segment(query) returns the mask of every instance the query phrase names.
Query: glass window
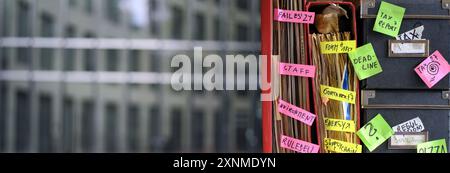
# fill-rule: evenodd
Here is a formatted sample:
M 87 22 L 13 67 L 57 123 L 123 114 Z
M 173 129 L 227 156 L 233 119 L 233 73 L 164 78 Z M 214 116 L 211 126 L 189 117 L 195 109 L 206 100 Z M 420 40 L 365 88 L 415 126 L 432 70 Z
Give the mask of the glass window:
M 130 152 L 138 152 L 139 150 L 139 144 L 140 130 L 139 132 L 140 127 L 139 122 L 140 122 L 139 117 L 140 117 L 139 112 L 139 107 L 135 105 L 130 105 L 128 108 L 128 144 L 129 144 L 128 148 Z
M 171 36 L 172 34 L 173 39 L 183 39 L 184 22 L 183 11 L 178 7 L 173 7 L 172 10 L 172 31 Z
M 182 124 L 182 119 L 181 121 L 182 116 L 182 112 L 179 108 L 171 110 L 171 122 L 170 126 L 171 130 L 171 136 L 166 147 L 165 151 L 168 152 L 175 152 L 181 150 L 181 144 Z
M 107 0 L 103 2 L 106 2 L 106 15 L 108 20 L 115 23 L 119 23 L 120 18 L 119 1 L 120 0 Z
M 201 110 L 195 110 L 192 115 L 192 123 L 191 121 L 192 127 L 192 131 L 191 129 L 192 135 L 191 133 L 192 138 L 190 139 L 192 139 L 191 144 L 192 142 L 192 148 L 193 152 L 201 152 L 204 146 L 204 130 L 205 132 L 204 125 L 204 112 Z
M 0 69 L 3 70 L 7 70 L 9 67 L 9 57 L 10 49 L 6 48 L 0 48 L 1 55 L 0 56 Z
M 160 110 L 158 106 L 153 106 L 150 110 L 150 116 L 149 120 L 150 128 L 149 130 L 151 134 L 150 135 L 149 142 L 151 151 L 154 152 L 159 152 L 161 148 L 160 139 L 161 124 L 161 117 Z
M 248 127 L 247 127 L 249 122 L 247 121 L 248 117 L 246 114 L 238 113 L 236 119 L 237 117 L 236 127 L 237 125 L 236 134 L 236 144 L 238 151 L 244 151 L 248 150 L 248 146 L 247 131 Z
M 242 24 L 238 24 L 237 29 L 237 38 L 235 38 L 239 41 L 248 41 L 248 27 L 246 25 Z
M 106 122 L 105 129 L 105 148 L 106 152 L 116 152 L 117 150 L 117 142 L 118 126 L 118 110 L 116 105 L 112 103 L 110 103 L 106 105 L 106 112 L 105 117 L 106 119 L 105 124 Z
M 77 5 L 79 0 L 69 0 L 68 2 L 70 7 L 75 7 Z
M 220 152 L 224 152 L 227 151 L 228 145 L 228 128 L 229 124 L 228 117 L 222 110 L 220 110 L 215 113 L 215 119 L 214 123 L 215 131 L 215 145 L 216 151 Z
M 63 101 L 63 130 L 62 134 L 63 138 L 63 152 L 74 152 L 74 129 L 76 120 L 75 117 L 75 110 L 74 103 L 72 99 L 68 97 L 65 97 Z
M 222 35 L 221 30 L 221 22 L 219 17 L 218 17 L 214 19 L 214 40 L 220 40 L 224 37 L 220 36 Z
M 84 101 L 82 104 L 82 113 L 81 128 L 82 126 L 81 133 L 81 147 L 83 152 L 92 152 L 93 146 L 93 142 L 94 126 L 94 119 L 95 113 L 94 111 L 95 107 L 93 102 L 88 100 L 89 101 Z
M 6 127 L 7 123 L 6 121 L 8 104 L 8 98 L 6 85 L 4 83 L 0 83 L 0 153 L 4 151 L 5 151 L 6 145 Z
M 24 1 L 16 1 L 18 2 L 17 17 L 17 22 L 18 36 L 21 37 L 27 37 L 31 36 L 31 25 L 30 14 L 31 16 L 29 4 Z
M 29 148 L 30 140 L 31 115 L 30 108 L 31 108 L 30 101 L 30 97 L 27 91 L 17 91 L 16 96 L 16 103 L 15 107 L 16 117 L 16 133 L 15 137 L 16 141 L 15 140 L 16 148 L 16 152 L 27 152 Z
M 236 0 L 237 4 L 237 7 L 242 10 L 244 10 L 249 9 L 250 5 L 250 2 L 252 1 L 246 0 Z
M 140 67 L 141 63 L 140 64 L 141 58 L 141 52 L 138 50 L 132 50 L 130 51 L 129 52 L 128 65 L 128 69 L 129 71 L 136 72 L 140 71 Z
M 106 70 L 109 71 L 119 71 L 119 59 L 118 50 L 107 50 L 106 53 L 106 58 L 105 56 L 106 64 Z
M 195 15 L 195 21 L 196 23 L 192 26 L 194 27 L 192 32 L 195 40 L 205 40 L 206 38 L 206 29 L 205 16 L 201 14 L 199 13 Z
M 31 53 L 31 49 L 29 48 L 18 48 L 17 50 L 16 48 L 17 58 L 17 63 L 19 64 L 28 65 L 30 60 Z
M 89 13 L 93 13 L 93 4 L 94 6 L 93 0 L 85 0 L 85 11 Z
M 45 153 L 51 152 L 53 147 L 52 144 L 52 137 L 51 131 L 52 123 L 52 100 L 51 96 L 44 94 L 42 94 L 39 98 L 39 151 Z

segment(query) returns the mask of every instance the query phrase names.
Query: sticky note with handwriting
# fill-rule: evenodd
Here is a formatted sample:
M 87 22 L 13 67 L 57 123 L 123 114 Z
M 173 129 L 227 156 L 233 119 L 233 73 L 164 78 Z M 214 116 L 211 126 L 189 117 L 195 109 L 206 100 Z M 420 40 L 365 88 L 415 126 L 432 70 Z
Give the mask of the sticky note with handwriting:
M 371 152 L 391 137 L 394 133 L 394 132 L 390 126 L 385 120 L 380 113 L 377 116 L 370 121 L 356 133 L 358 136 L 365 145 Z
M 439 51 L 435 51 L 433 54 L 426 59 L 417 67 L 415 69 L 416 72 L 429 88 L 431 88 L 435 85 L 449 73 L 449 65 L 448 63 Z
M 297 76 L 301 77 L 305 77 L 314 78 L 316 73 L 316 67 L 314 66 L 308 65 L 294 64 L 284 63 L 280 63 L 279 68 L 281 76 L 282 75 Z
M 331 54 L 348 53 L 353 51 L 356 49 L 356 45 L 357 45 L 355 40 L 351 40 L 349 41 L 340 41 L 322 42 L 320 43 L 321 53 L 324 54 Z
M 379 62 L 373 47 L 371 43 L 370 43 L 358 48 L 354 51 L 349 53 L 349 56 L 356 72 L 359 79 L 362 80 L 366 79 L 373 76 L 383 72 L 383 70 Z
M 285 115 L 304 123 L 307 125 L 311 126 L 313 123 L 316 117 L 316 115 L 309 112 L 296 106 L 284 101 L 280 99 L 278 101 L 278 112 Z
M 356 131 L 355 121 L 343 120 L 337 119 L 325 118 L 325 124 L 326 130 L 344 132 L 350 132 L 352 133 Z
M 405 12 L 405 8 L 392 4 L 382 1 L 380 6 L 374 26 L 373 30 L 390 36 L 392 37 L 396 37 L 398 36 Z
M 324 145 L 326 150 L 331 151 L 338 153 L 362 153 L 362 145 L 346 142 L 333 139 L 329 138 L 325 138 L 324 141 Z
M 355 104 L 357 96 L 356 97 L 356 92 L 354 92 L 338 88 L 331 87 L 329 86 L 321 85 L 321 96 L 330 99 L 345 102 L 352 104 Z
M 295 151 L 301 153 L 318 153 L 319 151 L 320 146 L 307 142 L 290 137 L 283 135 L 281 137 L 281 147 L 287 149 Z
M 444 139 L 439 139 L 441 140 L 437 140 L 424 143 L 417 145 L 417 153 L 448 153 L 447 148 L 446 140 Z
M 274 12 L 274 17 L 275 21 L 284 22 L 294 23 L 298 23 L 313 24 L 315 20 L 315 14 L 314 12 L 296 11 L 289 10 L 275 9 Z

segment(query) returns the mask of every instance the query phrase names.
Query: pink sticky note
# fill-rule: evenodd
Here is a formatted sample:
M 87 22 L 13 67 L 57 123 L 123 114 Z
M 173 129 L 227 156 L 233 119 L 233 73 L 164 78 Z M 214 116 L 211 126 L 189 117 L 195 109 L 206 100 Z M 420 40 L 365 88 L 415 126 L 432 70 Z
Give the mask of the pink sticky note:
M 317 116 L 313 114 L 296 106 L 279 99 L 278 104 L 278 112 L 285 115 L 295 119 L 306 124 L 310 126 L 312 125 L 316 117 Z
M 449 67 L 448 63 L 439 51 L 436 51 L 424 61 L 417 67 L 415 69 L 416 72 L 429 88 L 431 88 L 447 75 L 449 72 Z
M 285 10 L 279 9 L 275 9 L 274 12 L 274 17 L 275 21 L 283 22 L 300 23 L 310 24 L 314 23 L 315 15 L 315 13 L 313 12 L 297 11 Z
M 316 67 L 315 66 L 305 65 L 296 64 L 280 63 L 279 68 L 280 74 L 283 75 L 287 75 L 303 77 L 307 77 L 314 78 L 315 76 Z
M 295 151 L 301 153 L 318 153 L 319 151 L 320 146 L 315 144 L 310 143 L 300 140 L 283 135 L 281 137 L 281 147 L 287 149 Z

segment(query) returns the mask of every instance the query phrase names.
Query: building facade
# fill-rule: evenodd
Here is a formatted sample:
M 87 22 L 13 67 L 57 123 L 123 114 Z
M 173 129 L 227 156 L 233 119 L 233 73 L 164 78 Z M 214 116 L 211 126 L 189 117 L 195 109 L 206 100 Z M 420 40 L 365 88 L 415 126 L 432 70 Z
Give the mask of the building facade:
M 213 49 L 203 48 L 204 54 L 215 53 L 222 55 L 233 53 L 257 54 L 259 44 L 259 0 L 253 0 L 0 0 L 1 39 L 0 46 L 1 69 L 0 77 L 0 152 L 254 152 L 260 150 L 260 130 L 259 96 L 257 91 L 243 91 L 239 92 L 223 91 L 174 91 L 166 81 L 169 74 L 176 69 L 170 67 L 172 56 L 179 54 L 192 55 L 193 48 L 199 45 L 217 44 L 219 48 Z M 253 45 L 236 50 L 232 49 L 233 44 Z M 144 83 L 133 76 L 145 76 Z M 153 76 L 160 80 L 148 80 Z M 60 42 L 52 44 L 55 40 Z

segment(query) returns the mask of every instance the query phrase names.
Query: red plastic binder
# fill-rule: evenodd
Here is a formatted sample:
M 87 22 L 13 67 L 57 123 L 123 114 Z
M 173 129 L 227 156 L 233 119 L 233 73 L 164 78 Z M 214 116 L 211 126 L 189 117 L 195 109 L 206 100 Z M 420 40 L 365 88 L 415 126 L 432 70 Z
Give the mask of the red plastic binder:
M 272 0 L 261 0 L 261 51 L 262 55 L 266 55 L 268 58 L 266 62 L 271 62 L 272 48 L 272 30 L 273 22 L 272 18 L 273 18 Z M 272 101 L 262 101 L 262 131 L 263 137 L 262 135 L 263 152 L 268 153 L 272 152 Z M 268 63 L 266 67 L 262 67 L 262 72 L 266 71 L 267 74 L 271 74 L 271 67 L 270 63 Z M 269 93 L 272 91 L 270 90 L 262 91 L 262 93 Z M 269 79 L 266 81 L 271 82 L 271 75 L 267 75 Z
M 267 62 L 270 62 L 272 58 L 273 44 L 273 28 L 274 24 L 273 13 L 274 9 L 272 0 L 261 0 L 261 54 L 267 56 Z M 273 101 L 263 101 L 262 104 L 262 135 L 263 152 L 267 153 L 271 153 L 274 151 L 273 148 L 274 141 L 279 139 L 274 139 L 273 128 L 273 116 L 272 114 L 273 110 Z M 309 8 L 318 5 L 324 5 L 332 3 L 350 7 L 352 12 L 351 18 L 353 19 L 353 38 L 357 41 L 356 14 L 356 9 L 354 4 L 350 2 L 322 2 L 310 2 L 308 3 L 304 2 L 304 11 L 308 11 Z M 304 24 L 305 31 L 305 35 L 306 49 L 310 51 L 305 52 L 310 65 L 312 60 L 310 55 L 311 55 L 310 43 L 308 41 L 309 26 Z M 270 63 L 268 63 L 266 67 L 262 67 L 262 72 L 267 72 L 268 82 L 272 81 L 271 80 L 271 75 L 270 75 L 272 71 Z M 305 97 L 310 98 L 310 94 L 315 94 L 316 91 L 312 91 L 311 87 L 308 86 L 310 93 Z M 357 98 L 361 97 L 360 96 L 359 85 L 356 86 Z M 358 122 L 356 122 L 357 128 L 358 130 L 360 127 L 360 118 L 358 118 Z M 357 99 L 356 107 L 360 108 L 360 99 Z M 272 91 L 270 90 L 263 90 L 262 93 L 269 93 Z M 360 117 L 360 110 L 358 109 L 356 116 Z M 316 132 L 317 136 L 317 139 L 320 139 L 320 134 Z M 319 140 L 317 141 L 311 141 L 317 144 Z M 312 127 L 309 131 L 311 136 Z M 315 100 L 309 100 L 309 103 Z M 316 108 L 317 109 L 316 105 L 312 105 Z
M 274 11 L 273 0 L 261 0 L 261 49 L 262 55 L 267 55 L 267 62 L 272 62 L 271 61 L 272 59 L 273 47 L 273 30 L 274 22 L 273 13 Z M 263 148 L 263 152 L 268 153 L 272 153 L 274 150 L 273 146 L 274 140 L 280 140 L 278 139 L 274 139 L 273 128 L 273 119 L 274 115 L 272 115 L 273 109 L 273 101 L 262 101 L 262 118 Z M 262 67 L 262 72 L 267 72 L 268 82 L 271 82 L 271 75 L 272 71 L 270 63 L 268 63 L 267 67 Z M 308 108 L 304 110 L 309 111 L 310 104 L 308 99 L 308 102 L 304 104 L 306 104 Z M 309 138 L 311 138 L 311 127 L 307 127 L 309 128 L 308 133 Z M 273 92 L 270 90 L 262 91 L 262 93 L 268 93 Z M 309 98 L 309 93 L 304 97 Z M 306 89 L 309 90 L 309 86 L 306 86 Z M 305 60 L 308 60 L 307 56 Z M 306 51 L 306 44 L 305 49 Z M 307 54 L 307 52 L 304 53 Z

